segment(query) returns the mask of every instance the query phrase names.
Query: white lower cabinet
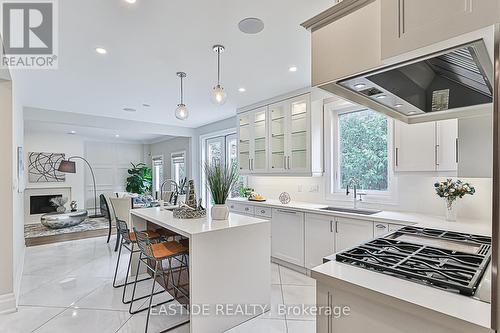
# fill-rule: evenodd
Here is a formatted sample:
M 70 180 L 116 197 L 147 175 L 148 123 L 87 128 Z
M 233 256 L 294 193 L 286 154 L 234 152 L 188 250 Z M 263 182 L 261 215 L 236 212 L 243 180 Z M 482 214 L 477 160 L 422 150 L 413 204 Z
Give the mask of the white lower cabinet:
M 322 264 L 325 256 L 331 255 L 335 252 L 335 248 L 334 244 L 335 240 L 335 234 L 334 229 L 335 219 L 333 216 L 329 216 L 316 214 L 305 214 L 305 262 L 306 268 L 310 269 Z
M 373 222 L 363 220 L 359 220 L 348 218 L 343 218 L 337 217 L 335 221 L 335 253 L 362 243 L 373 238 L 374 237 L 373 226 Z
M 272 235 L 271 249 L 272 257 L 274 257 L 296 265 L 304 267 L 305 263 L 304 256 L 304 213 L 287 209 L 272 209 L 271 233 Z

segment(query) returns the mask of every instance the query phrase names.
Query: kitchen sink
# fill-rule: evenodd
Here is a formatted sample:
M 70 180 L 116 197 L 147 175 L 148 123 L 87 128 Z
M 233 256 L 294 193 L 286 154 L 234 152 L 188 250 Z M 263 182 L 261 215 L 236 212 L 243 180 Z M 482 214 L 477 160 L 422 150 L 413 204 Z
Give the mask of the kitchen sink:
M 380 210 L 375 210 L 357 209 L 351 208 L 333 207 L 325 207 L 319 209 L 324 210 L 336 212 L 352 213 L 366 215 L 370 215 L 375 214 L 381 212 Z

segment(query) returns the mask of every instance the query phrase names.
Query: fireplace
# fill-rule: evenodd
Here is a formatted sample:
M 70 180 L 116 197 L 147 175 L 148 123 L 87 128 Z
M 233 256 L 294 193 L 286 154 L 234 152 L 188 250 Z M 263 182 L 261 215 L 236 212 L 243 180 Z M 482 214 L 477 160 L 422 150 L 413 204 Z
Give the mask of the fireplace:
M 24 202 L 25 212 L 25 219 L 24 217 L 25 224 L 35 224 L 40 223 L 40 219 L 43 214 L 56 211 L 56 208 L 50 203 L 50 199 L 58 197 L 68 198 L 68 202 L 72 201 L 71 188 L 69 187 L 57 187 L 30 187 L 26 189 L 24 194 L 25 198 Z
M 51 199 L 59 197 L 62 197 L 62 194 L 59 194 L 55 195 L 36 195 L 30 196 L 30 215 L 50 213 L 50 212 L 54 212 L 56 211 L 56 207 L 51 203 Z

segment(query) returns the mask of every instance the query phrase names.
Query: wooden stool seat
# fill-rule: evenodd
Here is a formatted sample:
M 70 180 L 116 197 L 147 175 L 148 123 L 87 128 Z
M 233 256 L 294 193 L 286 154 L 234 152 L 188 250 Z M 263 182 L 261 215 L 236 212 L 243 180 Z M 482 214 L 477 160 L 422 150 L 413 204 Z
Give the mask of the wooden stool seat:
M 145 231 L 144 231 L 150 239 L 155 239 L 160 238 L 160 234 L 155 231 L 149 230 Z M 129 241 L 134 242 L 134 244 L 137 240 L 136 241 L 136 236 L 134 232 L 130 232 L 129 235 Z M 123 237 L 127 238 L 126 236 Z
M 188 251 L 188 248 L 187 248 L 179 243 L 174 241 L 170 241 L 168 242 L 164 242 L 153 244 L 151 244 L 152 253 L 154 257 L 155 258 L 159 260 L 183 253 Z

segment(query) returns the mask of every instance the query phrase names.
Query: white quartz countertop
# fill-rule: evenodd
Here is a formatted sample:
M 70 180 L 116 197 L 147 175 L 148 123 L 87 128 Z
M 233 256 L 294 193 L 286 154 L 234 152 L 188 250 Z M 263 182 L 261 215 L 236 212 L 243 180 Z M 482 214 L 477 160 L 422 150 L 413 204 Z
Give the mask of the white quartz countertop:
M 260 202 L 250 201 L 245 198 L 233 198 L 228 200 L 229 203 L 242 203 L 251 205 L 294 210 L 310 213 L 350 218 L 375 222 L 400 224 L 407 225 L 412 225 L 421 227 L 432 228 L 490 236 L 491 234 L 491 221 L 486 221 L 470 219 L 460 219 L 455 222 L 450 222 L 445 220 L 444 216 L 436 216 L 432 215 L 408 212 L 392 211 L 383 211 L 371 215 L 367 215 L 352 213 L 327 211 L 320 209 L 329 206 L 326 204 L 319 204 L 304 202 L 292 201 L 288 204 L 283 204 L 277 200 L 269 199 L 264 202 Z M 340 205 L 329 204 L 332 206 L 344 207 Z
M 396 299 L 420 306 L 447 315 L 484 327 L 490 328 L 491 316 L 490 312 L 491 310 L 490 304 L 473 298 L 449 292 L 391 276 L 361 268 L 351 266 L 333 261 L 331 261 L 316 267 L 312 271 L 312 277 L 319 281 L 325 280 L 335 284 L 336 281 L 343 283 L 349 283 L 354 288 L 368 289 Z
M 208 211 L 206 217 L 198 219 L 178 219 L 173 217 L 172 211 L 155 207 L 153 208 L 144 208 L 131 210 L 131 215 L 138 217 L 178 233 L 187 237 L 197 234 L 234 228 L 242 227 L 254 224 L 265 223 L 269 223 L 269 220 L 230 213 L 227 220 L 212 220 L 210 217 Z
M 312 269 L 312 276 L 318 280 L 352 284 L 353 288 L 368 289 L 397 299 L 424 307 L 486 328 L 490 328 L 490 304 L 470 297 L 463 296 L 388 275 L 331 261 Z M 329 215 L 383 223 L 391 223 L 446 230 L 482 235 L 491 236 L 491 222 L 471 219 L 462 219 L 456 222 L 447 222 L 443 216 L 437 216 L 408 212 L 384 211 L 371 215 L 327 211 L 319 209 L 329 205 L 293 201 L 285 205 L 276 200 L 267 200 L 263 202 L 255 202 L 242 198 L 229 199 L 229 203 L 242 203 L 257 206 L 265 206 L 275 208 L 295 210 L 310 213 Z

